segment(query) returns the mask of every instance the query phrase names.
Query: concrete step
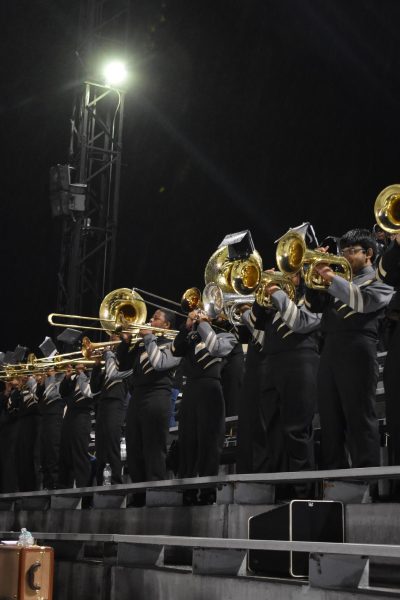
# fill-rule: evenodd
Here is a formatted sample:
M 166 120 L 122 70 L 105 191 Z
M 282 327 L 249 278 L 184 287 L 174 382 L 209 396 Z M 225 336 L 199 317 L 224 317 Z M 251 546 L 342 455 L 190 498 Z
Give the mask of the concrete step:
M 32 531 L 71 533 L 109 533 L 132 534 L 179 535 L 206 537 L 247 538 L 247 520 L 252 516 L 274 509 L 277 505 L 235 505 L 234 504 L 191 507 L 168 507 L 112 509 L 72 510 L 57 509 L 25 511 L 0 511 L 0 531 L 19 531 L 23 526 Z M 350 504 L 345 507 L 345 521 L 346 541 L 357 543 L 398 544 L 400 539 L 400 503 L 386 504 Z
M 236 577 L 201 575 L 194 575 L 190 568 L 175 567 L 165 568 L 132 568 L 102 565 L 93 561 L 78 562 L 58 561 L 56 567 L 54 597 L 58 600 L 94 600 L 133 600 L 227 600 L 264 600 L 272 598 L 276 600 L 375 600 L 385 597 L 399 598 L 399 590 L 388 588 L 368 588 L 357 591 L 311 588 L 307 581 L 289 580 L 272 580 L 267 578 L 242 576 Z

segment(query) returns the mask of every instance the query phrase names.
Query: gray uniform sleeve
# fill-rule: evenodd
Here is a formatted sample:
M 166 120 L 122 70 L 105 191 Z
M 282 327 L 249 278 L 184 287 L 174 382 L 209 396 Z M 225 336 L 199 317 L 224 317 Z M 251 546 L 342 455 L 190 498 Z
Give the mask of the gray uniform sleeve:
M 283 290 L 279 290 L 271 295 L 271 299 L 274 306 L 280 314 L 282 320 L 292 331 L 305 334 L 314 331 L 319 327 L 321 319 L 321 314 L 311 312 L 305 305 L 297 306 L 287 295 Z
M 223 357 L 229 354 L 237 343 L 237 340 L 233 334 L 225 333 L 216 334 L 208 322 L 203 321 L 198 324 L 197 330 L 210 355 L 216 357 Z
M 29 391 L 33 398 L 34 394 L 35 395 L 37 387 L 37 383 L 36 379 L 32 376 L 29 376 L 26 382 L 26 387 Z
M 124 379 L 128 377 L 133 373 L 133 369 L 128 370 L 124 371 L 119 371 L 118 367 L 116 354 L 110 350 L 105 351 L 103 356 L 105 361 L 105 376 L 107 381 L 111 382 Z
M 59 386 L 60 388 L 60 378 L 56 375 L 51 375 L 46 377 L 44 385 L 45 385 L 45 390 L 44 395 L 46 399 L 51 401 L 60 398 Z
M 171 348 L 173 343 L 169 343 L 161 346 L 157 345 L 156 337 L 152 334 L 146 334 L 143 339 L 144 345 L 151 365 L 155 371 L 160 371 L 173 369 L 177 367 L 181 361 L 181 357 L 177 357 L 173 356 Z
M 253 313 L 251 309 L 249 309 L 243 313 L 242 312 L 241 318 L 243 323 L 251 333 L 253 341 L 258 347 L 262 348 L 264 343 L 265 331 L 255 328 L 256 318 Z
M 350 282 L 339 276 L 334 276 L 331 284 L 328 289 L 328 293 L 333 297 L 337 298 L 350 307 L 356 312 L 361 313 L 366 313 L 373 312 L 385 307 L 389 302 L 394 292 L 393 288 L 381 282 L 374 280 L 370 283 L 358 286 L 356 283 Z
M 79 390 L 83 396 L 87 398 L 91 398 L 95 397 L 96 393 L 95 395 L 91 390 L 90 384 L 90 380 L 89 379 L 85 373 L 79 373 L 76 378 L 76 383 L 75 390 Z

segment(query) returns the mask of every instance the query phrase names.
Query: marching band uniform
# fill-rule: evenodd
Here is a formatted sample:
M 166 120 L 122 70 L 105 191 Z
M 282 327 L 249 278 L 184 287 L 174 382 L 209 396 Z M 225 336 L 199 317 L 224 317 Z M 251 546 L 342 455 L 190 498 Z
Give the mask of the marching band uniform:
M 96 415 L 95 441 L 96 453 L 96 478 L 98 486 L 103 484 L 103 472 L 105 465 L 109 462 L 111 469 L 111 484 L 122 484 L 122 467 L 120 445 L 123 424 L 125 419 L 126 409 L 125 401 L 127 392 L 126 378 L 130 372 L 124 374 L 118 370 L 116 355 L 110 350 L 106 350 L 103 355 L 105 363 L 104 370 L 99 363 L 94 366 L 91 377 L 91 388 L 93 393 L 98 393 L 98 399 Z
M 244 369 L 244 355 L 241 342 L 237 339 L 237 342 L 228 356 L 224 358 L 221 373 L 221 381 L 225 406 L 225 416 L 234 416 L 238 414 L 239 400 L 243 383 Z M 230 332 L 237 337 L 235 330 Z
M 64 376 L 62 373 L 53 373 L 46 376 L 41 384 L 37 385 L 37 393 L 39 401 L 39 410 L 41 418 L 40 453 L 43 478 L 43 489 L 56 489 L 58 485 L 58 475 L 60 456 L 60 447 L 63 416 L 65 405 L 65 400 L 61 397 L 60 390 L 60 384 Z
M 37 489 L 37 466 L 35 463 L 35 449 L 38 433 L 38 398 L 36 394 L 37 383 L 34 377 L 30 376 L 20 389 L 19 410 L 17 411 L 18 425 L 18 430 L 16 448 L 16 454 L 18 485 L 19 491 L 29 491 Z
M 264 425 L 267 461 L 263 468 L 268 472 L 311 470 L 314 466 L 312 421 L 316 409 L 317 399 L 317 387 L 316 383 L 319 360 L 319 337 L 320 315 L 311 313 L 304 305 L 304 297 L 300 297 L 297 302 L 292 301 L 283 290 L 277 290 L 270 295 L 273 309 L 265 309 L 255 303 L 252 310 L 243 315 L 243 319 L 252 331 L 256 343 L 267 359 L 262 363 L 261 378 L 260 407 Z
M 265 458 L 265 434 L 262 424 L 260 409 L 261 375 L 266 358 L 261 351 L 262 345 L 257 344 L 256 338 L 251 335 L 248 344 L 244 368 L 243 382 L 239 398 L 238 407 L 237 443 L 236 460 L 236 473 L 252 473 L 262 471 Z
M 89 379 L 84 372 L 65 376 L 60 385 L 60 396 L 66 400 L 67 407 L 62 424 L 60 453 L 59 488 L 72 488 L 75 480 L 76 487 L 85 487 L 91 485 L 91 465 L 88 452 L 91 428 L 91 413 L 94 404 L 93 395 L 90 386 Z
M 306 297 L 307 306 L 314 312 L 322 312 L 321 328 L 324 335 L 324 344 L 322 352 L 318 377 L 318 392 L 322 442 L 322 467 L 327 469 L 344 468 L 349 466 L 345 449 L 346 445 L 350 455 L 352 467 L 379 466 L 379 439 L 378 422 L 375 411 L 375 399 L 378 376 L 377 351 L 377 337 L 378 319 L 391 297 L 393 289 L 376 280 L 373 266 L 367 265 L 358 271 L 351 282 L 335 274 L 326 292 L 307 290 Z
M 127 461 L 130 477 L 133 482 L 161 480 L 166 478 L 166 464 L 167 440 L 171 410 L 171 395 L 173 371 L 181 360 L 173 357 L 169 349 L 169 340 L 165 337 L 146 334 L 141 341 L 129 350 L 129 342 L 123 340 L 117 348 L 117 354 L 120 370 L 133 370 L 129 383 L 131 398 L 129 402 L 126 419 L 126 429 Z M 133 500 L 135 504 L 140 505 L 144 504 L 144 494 L 136 494 Z
M 18 483 L 17 470 L 13 458 L 16 454 L 16 448 L 18 436 L 18 423 L 17 416 L 20 405 L 21 397 L 20 390 L 14 386 L 9 389 L 4 391 L 4 407 L 1 421 L 0 454 L 0 478 L 1 476 L 0 487 L 2 493 L 10 493 L 18 491 Z
M 217 475 L 225 430 L 225 413 L 221 382 L 221 371 L 222 361 L 232 350 L 237 343 L 236 337 L 229 333 L 216 334 L 208 322 L 203 321 L 197 324 L 196 330 L 188 331 L 184 325 L 171 346 L 173 356 L 185 357 L 185 371 L 187 378 L 180 409 L 179 430 L 179 442 L 180 460 L 179 473 L 180 477 L 187 477 Z M 215 490 L 207 489 L 200 491 L 200 501 L 206 503 L 215 502 Z M 185 492 L 184 502 L 194 503 L 197 491 Z
M 378 279 L 396 288 L 397 290 L 387 308 L 387 317 L 391 325 L 391 329 L 384 369 L 383 377 L 385 392 L 387 429 L 389 434 L 389 448 L 390 452 L 389 463 L 395 465 L 400 465 L 400 414 L 399 391 L 399 368 L 398 359 L 400 352 L 400 294 L 399 290 L 400 282 L 400 246 L 395 240 L 380 259 L 376 273 Z

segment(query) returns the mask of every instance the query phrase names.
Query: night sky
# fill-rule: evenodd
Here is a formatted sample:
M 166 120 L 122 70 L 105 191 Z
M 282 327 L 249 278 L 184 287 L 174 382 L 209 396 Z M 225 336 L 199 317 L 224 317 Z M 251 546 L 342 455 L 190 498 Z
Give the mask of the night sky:
M 397 38 L 400 19 L 400 3 L 396 0 L 133 0 L 129 52 L 134 77 L 126 98 L 120 215 L 114 287 L 142 287 L 177 300 L 192 284 L 202 288 L 205 263 L 226 233 L 249 229 L 266 268 L 274 265 L 274 240 L 289 228 L 309 219 L 321 240 L 327 234 L 338 235 L 355 226 L 372 227 L 374 198 L 384 186 L 400 181 L 400 52 Z M 1 127 L 3 141 L 1 211 L 2 277 L 0 350 L 13 349 L 18 343 L 35 348 L 47 334 L 55 337 L 60 331 L 47 327 L 47 314 L 56 309 L 57 279 L 60 245 L 60 222 L 51 218 L 48 188 L 49 167 L 67 160 L 69 127 L 77 65 L 76 56 L 78 0 L 38 0 L 34 2 L 3 0 L 0 11 L 4 27 L 2 61 Z

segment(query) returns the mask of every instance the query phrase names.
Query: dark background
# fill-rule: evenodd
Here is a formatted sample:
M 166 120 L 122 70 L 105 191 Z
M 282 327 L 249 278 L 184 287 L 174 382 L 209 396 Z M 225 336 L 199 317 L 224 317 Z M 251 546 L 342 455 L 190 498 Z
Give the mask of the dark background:
M 274 240 L 291 227 L 310 219 L 320 239 L 329 234 L 340 234 L 356 225 L 371 228 L 374 222 L 373 205 L 376 195 L 385 186 L 399 181 L 399 107 L 400 62 L 398 38 L 400 3 L 394 0 L 205 0 L 132 0 L 132 17 L 129 49 L 134 77 L 126 99 L 120 217 L 114 287 L 142 287 L 178 300 L 185 288 L 195 285 L 203 288 L 203 271 L 207 260 L 226 233 L 249 228 L 266 268 L 274 265 Z M 0 110 L 2 134 L 1 240 L 1 307 L 0 350 L 12 349 L 19 343 L 34 348 L 48 334 L 54 337 L 59 331 L 47 327 L 47 314 L 55 310 L 61 223 L 51 218 L 48 190 L 48 170 L 54 164 L 66 162 L 75 79 L 78 8 L 78 0 L 37 0 L 33 2 L 4 0 L 1 11 L 3 25 Z

